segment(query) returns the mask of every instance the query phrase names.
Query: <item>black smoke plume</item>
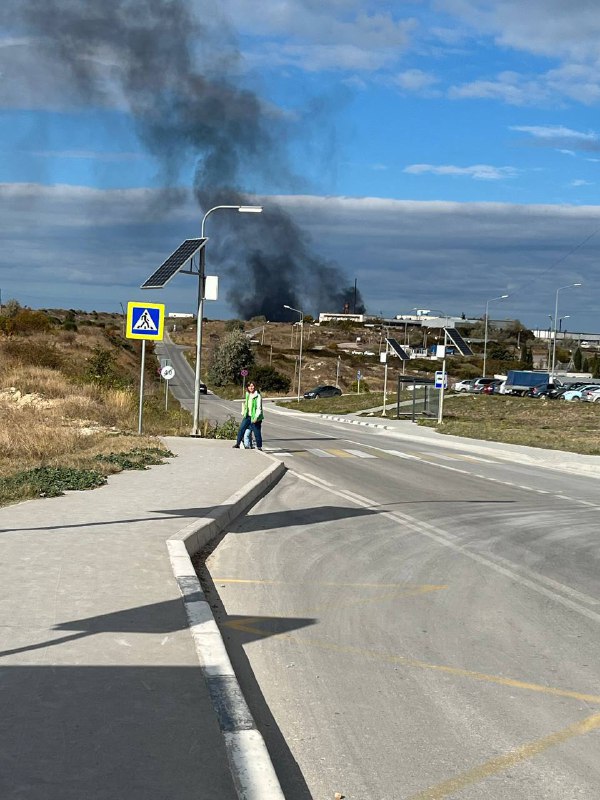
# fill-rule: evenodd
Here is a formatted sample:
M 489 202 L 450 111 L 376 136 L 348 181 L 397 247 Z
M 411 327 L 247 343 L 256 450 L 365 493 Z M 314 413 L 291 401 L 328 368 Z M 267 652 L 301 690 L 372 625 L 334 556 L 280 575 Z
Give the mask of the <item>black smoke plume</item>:
M 215 19 L 216 3 L 206 1 L 193 4 L 184 0 L 4 0 L 0 9 L 0 24 L 16 36 L 31 37 L 31 81 L 44 81 L 48 76 L 35 74 L 35 63 L 52 66 L 63 86 L 65 106 L 123 106 L 132 113 L 141 142 L 159 163 L 165 188 L 174 183 L 182 164 L 193 158 L 196 162 L 194 184 L 196 196 L 203 211 L 220 204 L 257 204 L 255 186 L 268 184 L 287 189 L 299 184 L 288 165 L 284 146 L 292 132 L 282 113 L 263 102 L 256 93 L 242 85 L 234 34 L 223 19 Z M 308 237 L 282 208 L 268 199 L 263 214 L 250 217 L 226 212 L 211 218 L 211 234 L 217 231 L 219 244 L 210 243 L 210 262 L 227 271 L 231 287 L 227 298 L 244 319 L 263 313 L 270 320 L 291 318 L 282 305 L 290 305 L 310 313 L 325 310 L 342 311 L 345 303 L 354 309 L 354 288 L 348 288 L 340 267 L 315 255 Z M 356 312 L 365 310 L 359 294 L 356 299 Z

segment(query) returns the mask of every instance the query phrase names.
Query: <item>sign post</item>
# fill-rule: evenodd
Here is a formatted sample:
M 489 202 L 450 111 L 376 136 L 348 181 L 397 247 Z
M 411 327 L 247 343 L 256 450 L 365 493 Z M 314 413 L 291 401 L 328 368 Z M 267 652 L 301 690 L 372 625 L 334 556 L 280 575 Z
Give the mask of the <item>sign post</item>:
M 159 341 L 163 339 L 165 308 L 164 304 L 143 303 L 130 301 L 127 307 L 127 314 L 126 337 L 132 339 L 142 339 L 140 382 L 140 392 L 138 422 L 138 434 L 142 434 L 145 355 L 146 340 Z
M 242 390 L 243 388 L 243 395 L 245 392 L 245 384 L 246 378 L 248 375 L 248 369 L 244 368 L 240 370 L 240 375 L 242 376 L 243 380 L 243 385 Z
M 162 367 L 161 372 L 161 376 L 165 381 L 165 410 L 168 410 L 169 381 L 174 377 L 175 371 L 172 365 L 169 364 Z
M 359 369 L 357 372 L 357 393 L 360 394 L 360 383 L 362 376 L 361 372 Z

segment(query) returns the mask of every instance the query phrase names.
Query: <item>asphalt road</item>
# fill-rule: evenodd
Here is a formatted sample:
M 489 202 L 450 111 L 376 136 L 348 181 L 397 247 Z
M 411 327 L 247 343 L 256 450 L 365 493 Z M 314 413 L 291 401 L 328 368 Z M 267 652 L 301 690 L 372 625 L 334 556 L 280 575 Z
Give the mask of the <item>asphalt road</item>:
M 288 800 L 332 798 L 337 791 L 350 800 L 568 800 L 600 797 L 600 764 L 597 754 L 600 731 L 600 663 L 597 631 L 600 618 L 598 519 L 598 480 L 474 454 L 467 441 L 463 450 L 416 442 L 399 434 L 345 425 L 306 415 L 284 415 L 267 405 L 264 427 L 265 450 L 286 462 L 290 472 L 218 544 L 207 562 L 206 582 L 242 686 L 267 742 Z
M 155 348 L 156 355 L 160 358 L 168 358 L 175 370 L 175 376 L 169 383 L 169 389 L 172 397 L 180 403 L 183 408 L 193 413 L 194 407 L 194 372 L 185 356 L 186 347 L 175 344 L 171 341 L 166 331 L 164 341 L 156 343 Z M 237 416 L 240 412 L 240 405 L 225 401 L 210 392 L 206 395 L 200 394 L 200 418 L 208 418 L 213 421 L 222 422 L 232 415 Z
M 285 460 L 291 472 L 218 546 L 208 561 L 220 622 L 242 682 L 278 766 L 288 800 L 332 797 L 337 790 L 351 800 L 483 800 L 597 798 L 600 794 L 600 768 L 597 757 L 600 721 L 598 624 L 600 620 L 597 480 L 471 455 L 467 442 L 464 452 L 419 445 L 390 434 L 303 417 L 284 417 L 269 409 L 264 426 L 265 449 Z

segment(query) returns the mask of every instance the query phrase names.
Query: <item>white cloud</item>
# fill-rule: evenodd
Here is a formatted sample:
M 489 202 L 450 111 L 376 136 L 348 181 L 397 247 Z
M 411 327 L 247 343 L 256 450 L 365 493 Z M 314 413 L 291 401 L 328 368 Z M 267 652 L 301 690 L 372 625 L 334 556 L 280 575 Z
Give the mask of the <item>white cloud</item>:
M 373 72 L 392 65 L 397 57 L 395 52 L 383 49 L 366 49 L 349 43 L 323 44 L 288 44 L 268 43 L 254 51 L 248 51 L 245 55 L 246 61 L 250 67 L 293 67 L 307 72 L 342 71 Z
M 459 18 L 465 27 L 495 37 L 496 44 L 539 55 L 581 60 L 598 58 L 600 34 L 600 15 L 598 5 L 592 0 L 529 0 L 525 3 L 520 0 L 502 0 L 494 2 L 487 0 L 438 0 L 438 6 Z
M 584 132 L 578 131 L 559 125 L 554 126 L 510 126 L 510 130 L 514 130 L 531 134 L 534 138 L 549 139 L 553 140 L 560 139 L 598 140 L 598 134 L 594 132 Z
M 423 71 L 419 69 L 411 69 L 398 73 L 391 78 L 391 83 L 402 90 L 409 92 L 420 92 L 431 89 L 432 86 L 437 83 L 439 79 L 435 75 Z
M 515 177 L 518 171 L 512 167 L 497 167 L 489 165 L 481 164 L 464 167 L 452 165 L 413 164 L 406 167 L 403 171 L 409 174 L 423 174 L 427 173 L 444 176 L 465 176 L 480 180 L 499 180 Z
M 577 179 L 572 181 L 571 180 L 570 186 L 574 187 L 589 186 L 594 185 L 593 182 L 588 181 L 583 179 Z

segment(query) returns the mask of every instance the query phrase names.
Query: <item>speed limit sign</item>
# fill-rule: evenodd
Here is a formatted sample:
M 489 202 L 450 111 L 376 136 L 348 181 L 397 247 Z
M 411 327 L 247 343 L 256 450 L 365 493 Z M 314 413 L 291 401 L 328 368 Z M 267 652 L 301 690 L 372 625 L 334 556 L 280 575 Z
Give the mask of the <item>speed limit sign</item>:
M 161 377 L 167 381 L 171 380 L 175 376 L 175 372 L 174 368 L 170 365 L 165 365 L 161 370 Z

